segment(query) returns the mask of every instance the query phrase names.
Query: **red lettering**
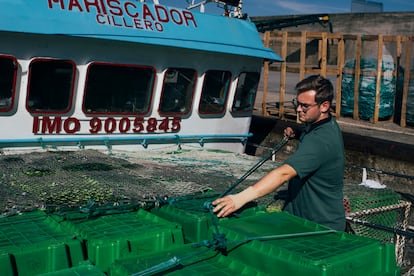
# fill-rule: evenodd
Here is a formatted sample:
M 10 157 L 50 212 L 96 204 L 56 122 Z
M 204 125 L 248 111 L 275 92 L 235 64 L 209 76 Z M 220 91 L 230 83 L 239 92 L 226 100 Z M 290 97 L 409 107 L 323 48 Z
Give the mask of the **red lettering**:
M 32 133 L 37 134 L 39 130 L 39 116 L 38 118 L 37 116 L 33 118 L 33 120 Z
M 180 12 L 179 11 L 175 9 L 171 9 L 170 12 L 171 17 L 173 22 L 179 25 L 182 25 L 183 23 L 183 19 Z
M 139 29 L 143 29 L 142 25 L 141 24 L 141 20 L 136 18 L 133 20 L 135 28 Z
M 159 22 L 155 22 L 155 24 L 154 24 L 157 31 L 162 32 L 163 30 L 163 25 Z
M 172 121 L 172 126 L 171 130 L 174 132 L 178 132 L 181 128 L 181 118 L 179 117 L 174 117 Z
M 123 14 L 122 9 L 120 7 L 120 1 L 118 0 L 107 0 L 107 3 L 110 8 L 110 14 L 118 16 L 122 16 Z
M 159 130 L 164 130 L 162 131 L 167 132 L 169 129 L 169 118 L 167 117 L 165 118 L 164 118 L 161 122 L 158 127 Z
M 128 2 L 126 2 L 124 6 L 125 8 L 126 14 L 131 17 L 133 18 L 137 18 L 139 15 L 139 13 L 137 12 L 132 13 L 129 8 L 128 6 L 130 6 L 134 8 L 135 9 L 137 8 L 135 4 Z
M 54 133 L 59 134 L 61 130 L 61 124 L 62 122 L 61 117 L 56 117 L 53 119 L 47 116 L 42 118 L 42 126 L 41 133 L 45 134 L 46 133 Z
M 146 20 L 148 16 L 149 17 L 150 17 L 151 20 L 155 21 L 155 18 L 151 12 L 148 6 L 144 3 L 143 6 L 143 19 Z
M 100 24 L 106 24 L 107 22 L 107 20 L 104 20 L 104 18 L 108 18 L 109 17 L 101 14 L 98 14 L 96 17 L 97 22 Z
M 81 126 L 79 121 L 78 119 L 73 117 L 68 117 L 64 122 L 63 128 L 65 133 L 69 134 L 73 134 L 79 131 Z
M 128 23 L 125 18 L 124 16 L 123 18 L 123 22 L 125 27 L 129 28 L 133 28 L 133 25 L 128 25 Z
M 144 127 L 143 123 L 145 119 L 137 117 L 134 120 L 134 124 L 133 124 L 134 126 L 133 131 L 134 133 L 138 133 L 142 131 L 143 131 Z
M 59 3 L 60 5 L 60 7 L 63 11 L 64 7 L 64 3 L 63 0 L 48 0 L 48 5 L 51 10 L 53 7 L 53 3 Z
M 194 15 L 190 11 L 175 9 L 169 9 L 161 5 L 154 5 L 154 10 L 144 2 L 140 1 L 142 4 L 142 11 L 139 10 L 139 6 L 134 1 L 112 0 L 47 0 L 49 9 L 57 7 L 63 10 L 66 9 L 70 11 L 92 13 L 95 9 L 96 13 L 96 23 L 103 25 L 109 25 L 119 27 L 142 29 L 163 32 L 164 28 L 163 23 L 168 23 L 171 21 L 173 24 L 197 27 L 197 23 Z
M 94 117 L 89 121 L 89 125 L 90 127 L 89 132 L 92 134 L 96 134 L 101 131 L 102 125 L 101 121 L 98 117 Z
M 168 12 L 166 8 L 165 7 L 156 5 L 155 8 L 156 13 L 157 15 L 158 21 L 163 22 L 167 22 L 169 21 Z
M 73 7 L 77 7 L 79 11 L 79 12 L 83 12 L 82 6 L 79 4 L 78 0 L 70 0 L 69 6 L 68 8 L 69 10 L 73 10 Z
M 150 21 L 145 20 L 144 22 L 145 24 L 146 29 L 149 30 L 147 29 L 153 30 L 152 27 L 152 22 Z
M 110 117 L 105 120 L 104 127 L 104 131 L 107 133 L 113 133 L 116 129 L 117 122 L 116 121 L 114 118 Z
M 123 117 L 118 120 L 113 117 L 108 117 L 103 120 L 97 117 L 94 117 L 89 120 L 89 134 L 100 134 L 104 133 L 108 134 L 119 133 L 123 134 L 128 133 L 140 133 L 144 131 L 149 133 L 162 132 L 178 132 L 181 128 L 181 118 L 175 117 L 171 119 L 167 117 L 159 121 L 155 118 L 151 117 L 146 120 L 144 118 L 136 117 L 135 118 Z M 56 117 L 52 118 L 48 116 L 43 117 L 33 117 L 33 121 L 32 130 L 33 134 L 60 134 L 60 133 L 72 135 L 82 131 L 81 128 L 82 127 L 81 122 L 77 117 L 69 117 L 65 119 L 61 117 Z
M 105 7 L 104 0 L 100 0 L 101 7 L 102 9 L 102 13 L 107 14 L 106 5 Z
M 121 23 L 117 23 L 116 20 L 117 17 L 113 16 L 111 16 L 113 25 L 116 26 L 120 27 L 123 25 Z
M 125 133 L 129 131 L 131 126 L 131 122 L 130 122 L 129 118 L 125 117 L 123 118 L 121 118 L 119 122 L 119 129 L 120 133 Z
M 194 16 L 191 12 L 183 10 L 185 11 L 182 12 L 185 20 L 186 25 L 189 26 L 189 21 L 191 21 L 193 23 L 194 27 L 198 28 L 197 27 L 197 24 L 195 20 Z
M 147 126 L 146 128 L 147 132 L 151 132 L 152 133 L 156 131 L 157 127 L 157 119 L 152 117 L 147 120 Z
M 101 13 L 100 6 L 98 0 L 91 0 L 93 1 L 84 0 L 86 10 L 89 12 L 90 12 L 90 7 L 95 7 L 95 8 L 97 12 L 97 13 Z

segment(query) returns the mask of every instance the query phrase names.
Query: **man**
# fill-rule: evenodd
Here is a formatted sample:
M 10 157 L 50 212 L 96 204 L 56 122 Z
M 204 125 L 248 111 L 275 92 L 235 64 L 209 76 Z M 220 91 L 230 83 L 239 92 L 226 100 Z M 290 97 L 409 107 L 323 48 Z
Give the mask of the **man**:
M 330 113 L 333 97 L 333 84 L 327 79 L 318 75 L 313 75 L 303 80 L 296 85 L 297 97 L 294 101 L 299 119 L 305 126 L 299 138 L 299 143 L 295 152 L 281 166 L 274 169 L 257 182 L 240 193 L 217 199 L 212 203 L 214 207 L 213 211 L 220 217 L 224 217 L 239 209 L 246 203 L 277 190 L 280 186 L 289 181 L 288 196 L 283 210 L 295 215 L 304 218 L 340 231 L 345 230 L 345 213 L 343 203 L 344 150 L 342 134 L 336 121 Z M 285 135 L 294 136 L 293 129 L 288 127 L 285 131 Z

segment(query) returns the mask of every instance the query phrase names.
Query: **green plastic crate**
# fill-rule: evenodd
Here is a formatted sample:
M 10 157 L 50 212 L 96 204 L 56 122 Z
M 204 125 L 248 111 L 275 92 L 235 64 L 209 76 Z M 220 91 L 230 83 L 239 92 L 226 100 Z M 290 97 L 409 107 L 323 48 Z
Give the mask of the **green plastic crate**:
M 205 204 L 212 201 L 217 198 L 218 194 L 213 196 L 190 200 L 176 201 L 169 205 L 165 205 L 159 208 L 154 208 L 150 211 L 158 216 L 159 216 L 168 220 L 177 222 L 182 225 L 185 242 L 191 243 L 194 242 L 198 242 L 202 240 L 208 239 L 209 229 L 212 225 L 212 215 L 205 206 Z M 248 206 L 235 214 L 236 216 L 240 217 L 254 215 L 259 212 L 265 212 L 266 208 L 263 206 Z
M 62 225 L 74 234 L 86 241 L 88 260 L 93 264 L 97 266 L 105 272 L 114 261 L 121 258 L 129 256 L 135 256 L 144 252 L 158 251 L 171 246 L 180 245 L 184 244 L 182 229 L 181 225 L 168 221 L 141 209 L 136 212 L 103 216 L 93 219 L 82 221 L 63 221 Z
M 63 230 L 57 222 L 53 220 L 43 212 L 39 211 L 35 211 L 19 215 L 0 219 L 0 268 L 2 272 L 11 270 L 16 271 L 19 276 L 26 275 L 30 276 L 42 273 L 51 272 L 61 269 L 68 268 L 81 262 L 85 259 L 82 248 L 82 243 L 79 239 L 74 239 L 71 235 Z M 9 261 L 7 260 L 6 255 L 9 255 Z
M 192 245 L 186 245 L 181 247 L 167 250 L 150 254 L 143 255 L 136 258 L 128 258 L 120 260 L 112 265 L 109 274 L 111 276 L 149 275 L 192 275 L 196 276 L 203 275 L 218 276 L 222 275 L 231 276 L 237 275 L 256 276 L 261 276 L 268 275 L 253 267 L 242 263 L 235 259 L 221 254 L 216 251 L 203 248 L 193 248 Z
M 1 253 L 0 254 L 0 270 L 3 275 L 13 275 L 13 268 L 12 263 L 10 259 L 10 255 L 7 253 L 3 253 L 5 252 Z
M 229 255 L 241 262 L 273 275 L 282 272 L 283 275 L 392 275 L 399 275 L 401 269 L 396 265 L 394 249 L 394 245 L 382 243 L 378 241 L 364 237 L 338 232 L 328 233 L 329 229 L 309 221 L 296 217 L 284 212 L 276 212 L 247 217 L 236 220 L 221 221 L 219 225 L 220 233 L 226 234 Z M 275 236 L 271 239 L 255 240 L 253 238 Z M 253 239 L 251 242 L 245 240 Z
M 183 229 L 183 233 L 185 242 L 195 242 L 199 241 L 208 237 L 208 232 L 211 225 L 211 215 L 208 213 L 202 213 L 187 211 L 180 209 L 167 205 L 160 208 L 153 209 L 151 212 L 158 216 L 166 219 L 170 221 L 176 221 L 182 225 Z
M 121 259 L 112 265 L 109 274 L 113 276 L 134 275 L 266 275 L 320 275 L 325 276 L 336 275 L 400 275 L 400 269 L 395 263 L 393 244 L 383 244 L 375 240 L 334 231 L 319 225 L 282 212 L 276 213 L 263 213 L 238 219 L 222 219 L 219 224 L 220 234 L 225 234 L 227 248 L 222 252 L 216 251 L 201 244 L 197 247 L 191 244 L 181 247 L 130 258 Z M 216 234 L 213 227 L 211 235 Z M 256 241 L 257 236 L 262 239 Z
M 75 267 L 70 268 L 48 273 L 42 274 L 36 276 L 89 276 L 106 276 L 106 274 L 99 269 L 97 267 L 87 263 L 83 264 L 81 264 Z

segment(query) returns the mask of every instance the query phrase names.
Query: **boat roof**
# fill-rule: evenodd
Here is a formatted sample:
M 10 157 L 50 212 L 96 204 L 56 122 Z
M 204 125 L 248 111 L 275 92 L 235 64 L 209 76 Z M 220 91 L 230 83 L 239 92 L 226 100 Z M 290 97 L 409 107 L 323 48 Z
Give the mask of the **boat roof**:
M 268 48 L 264 46 L 255 24 L 247 20 L 191 11 L 190 10 L 130 0 L 101 0 L 97 1 L 75 0 L 0 0 L 0 31 L 36 34 L 72 36 L 131 42 L 190 49 L 254 57 L 272 61 L 282 61 L 281 57 Z

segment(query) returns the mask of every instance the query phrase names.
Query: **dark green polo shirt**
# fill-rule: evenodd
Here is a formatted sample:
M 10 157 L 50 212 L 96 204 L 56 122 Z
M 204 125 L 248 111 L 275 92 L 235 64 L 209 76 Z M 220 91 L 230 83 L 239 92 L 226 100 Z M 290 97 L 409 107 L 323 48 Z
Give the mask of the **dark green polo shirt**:
M 298 146 L 294 154 L 284 162 L 291 166 L 297 172 L 297 176 L 289 181 L 288 192 L 288 197 L 286 201 L 284 210 L 294 215 L 304 218 L 340 231 L 345 230 L 345 214 L 343 202 L 344 155 L 344 150 L 342 134 L 340 129 L 335 119 L 330 117 L 314 124 L 306 126 L 301 135 Z

